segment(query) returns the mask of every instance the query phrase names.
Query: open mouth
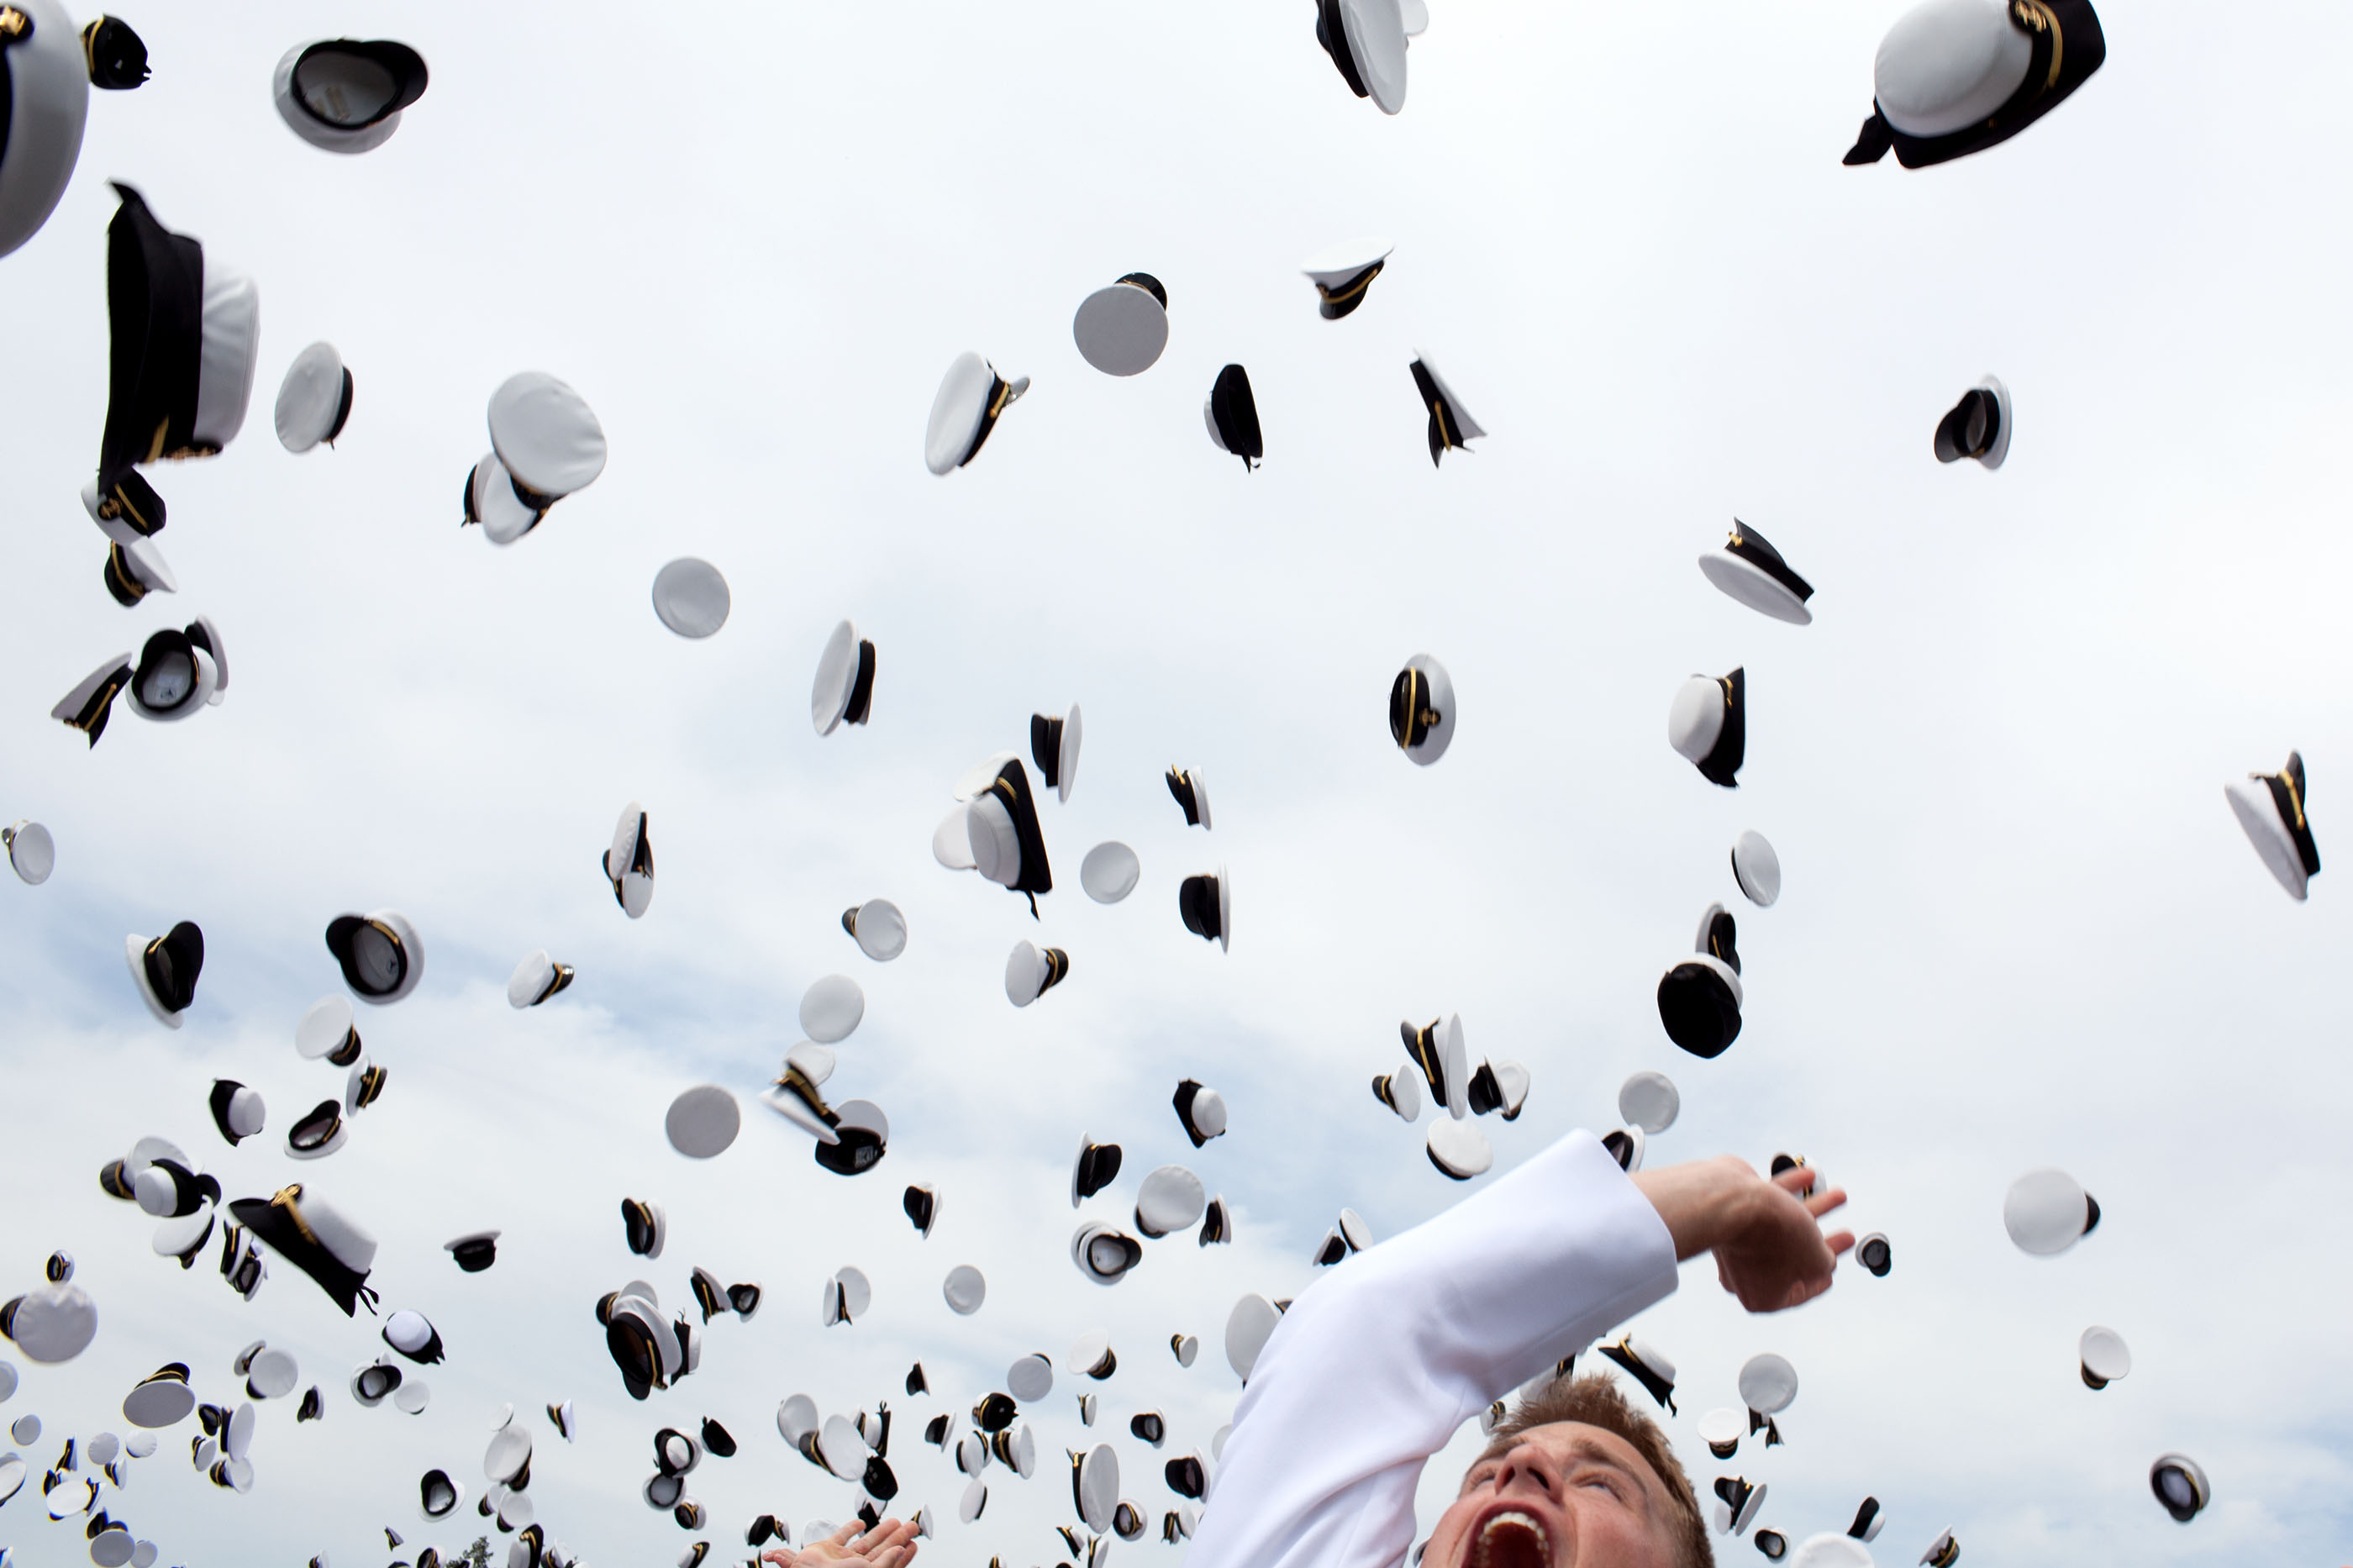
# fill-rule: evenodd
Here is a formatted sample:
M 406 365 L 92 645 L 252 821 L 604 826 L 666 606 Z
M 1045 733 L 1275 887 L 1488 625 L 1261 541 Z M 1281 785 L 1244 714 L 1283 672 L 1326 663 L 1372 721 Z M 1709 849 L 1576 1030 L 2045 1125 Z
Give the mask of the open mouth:
M 1516 1510 L 1505 1510 L 1484 1520 L 1472 1542 L 1464 1568 L 1547 1568 L 1552 1555 L 1548 1534 L 1542 1523 L 1531 1515 Z

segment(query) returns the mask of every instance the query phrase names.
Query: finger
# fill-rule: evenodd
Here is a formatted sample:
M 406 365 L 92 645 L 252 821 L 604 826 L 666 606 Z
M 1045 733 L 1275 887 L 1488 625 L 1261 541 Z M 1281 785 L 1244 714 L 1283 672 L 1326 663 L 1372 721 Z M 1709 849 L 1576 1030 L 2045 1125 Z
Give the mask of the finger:
M 1852 1231 L 1841 1231 L 1830 1236 L 1826 1239 L 1833 1258 L 1845 1254 L 1855 1246 L 1857 1238 Z
M 861 1521 L 854 1520 L 837 1529 L 828 1539 L 827 1544 L 847 1547 L 856 1536 L 862 1532 L 864 1527 Z
M 893 1547 L 865 1554 L 872 1568 L 895 1568 L 902 1554 L 902 1548 Z
M 1844 1188 L 1831 1188 L 1819 1193 L 1804 1200 L 1809 1212 L 1817 1218 L 1846 1203 L 1848 1195 Z
M 1774 1184 L 1793 1194 L 1800 1194 L 1818 1181 L 1818 1174 L 1808 1166 L 1795 1165 L 1769 1178 Z

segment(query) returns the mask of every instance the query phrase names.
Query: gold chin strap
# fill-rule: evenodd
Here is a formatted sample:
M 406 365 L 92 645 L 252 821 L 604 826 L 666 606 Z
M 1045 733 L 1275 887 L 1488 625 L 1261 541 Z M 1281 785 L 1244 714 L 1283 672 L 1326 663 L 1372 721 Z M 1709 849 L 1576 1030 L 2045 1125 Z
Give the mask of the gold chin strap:
M 30 16 L 25 12 L 13 6 L 0 6 L 0 46 L 23 40 L 31 35 L 33 26 Z
M 2011 14 L 2022 29 L 2034 33 L 2049 35 L 2052 44 L 2051 62 L 2042 90 L 2048 91 L 2055 88 L 2060 79 L 2063 58 L 2063 33 L 2055 16 L 2045 0 L 2012 0 Z
M 2269 776 L 2277 777 L 2288 793 L 2295 814 L 2296 827 L 2303 830 L 2306 826 L 2304 809 L 2301 804 L 2300 792 L 2292 774 L 2284 772 L 2278 774 Z
M 299 1202 L 303 1191 L 301 1184 L 294 1184 L 278 1191 L 270 1200 L 270 1206 L 285 1213 L 303 1239 L 314 1247 L 322 1245 L 300 1214 Z
M 1449 449 L 1460 448 L 1461 444 L 1454 434 L 1446 416 L 1446 411 L 1443 399 L 1431 401 L 1430 407 L 1433 420 L 1439 425 L 1442 446 Z
M 1385 258 L 1374 262 L 1343 289 L 1335 291 L 1319 281 L 1315 285 L 1324 302 L 1330 303 L 1340 302 L 1362 294 L 1385 266 Z

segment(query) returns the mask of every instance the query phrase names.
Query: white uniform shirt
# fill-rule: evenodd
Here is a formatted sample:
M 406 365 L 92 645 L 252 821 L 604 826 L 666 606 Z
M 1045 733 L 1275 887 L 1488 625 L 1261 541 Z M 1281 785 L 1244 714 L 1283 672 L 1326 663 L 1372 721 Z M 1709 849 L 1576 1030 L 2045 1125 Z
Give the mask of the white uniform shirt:
M 1674 1243 L 1658 1214 L 1590 1133 L 1575 1132 L 1449 1211 L 1342 1264 L 1293 1301 L 1254 1363 L 1188 1555 L 1187 1568 L 1394 1568 L 1413 1544 L 1415 1491 L 1423 1465 L 1468 1420 L 1517 1386 L 1674 1290 Z

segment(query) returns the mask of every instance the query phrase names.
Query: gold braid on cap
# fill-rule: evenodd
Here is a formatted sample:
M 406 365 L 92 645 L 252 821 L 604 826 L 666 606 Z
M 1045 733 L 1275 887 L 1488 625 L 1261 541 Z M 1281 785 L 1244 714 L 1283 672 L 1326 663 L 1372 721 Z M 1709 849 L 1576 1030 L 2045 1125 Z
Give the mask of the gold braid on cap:
M 20 41 L 30 37 L 33 31 L 33 22 L 28 14 L 14 6 L 0 6 L 0 46 Z
M 2057 87 L 2061 75 L 2063 58 L 2063 33 L 2055 16 L 2045 0 L 2011 0 L 2011 17 L 2023 31 L 2049 36 L 2052 47 L 2051 62 L 2042 90 L 2046 92 Z
M 281 1189 L 271 1197 L 270 1207 L 285 1213 L 303 1239 L 314 1247 L 324 1247 L 301 1216 L 299 1207 L 299 1201 L 302 1194 L 302 1185 L 297 1183 Z
M 1337 303 L 1362 294 L 1385 266 L 1385 258 L 1375 261 L 1339 289 L 1331 289 L 1317 280 L 1315 286 L 1323 300 L 1327 303 Z

